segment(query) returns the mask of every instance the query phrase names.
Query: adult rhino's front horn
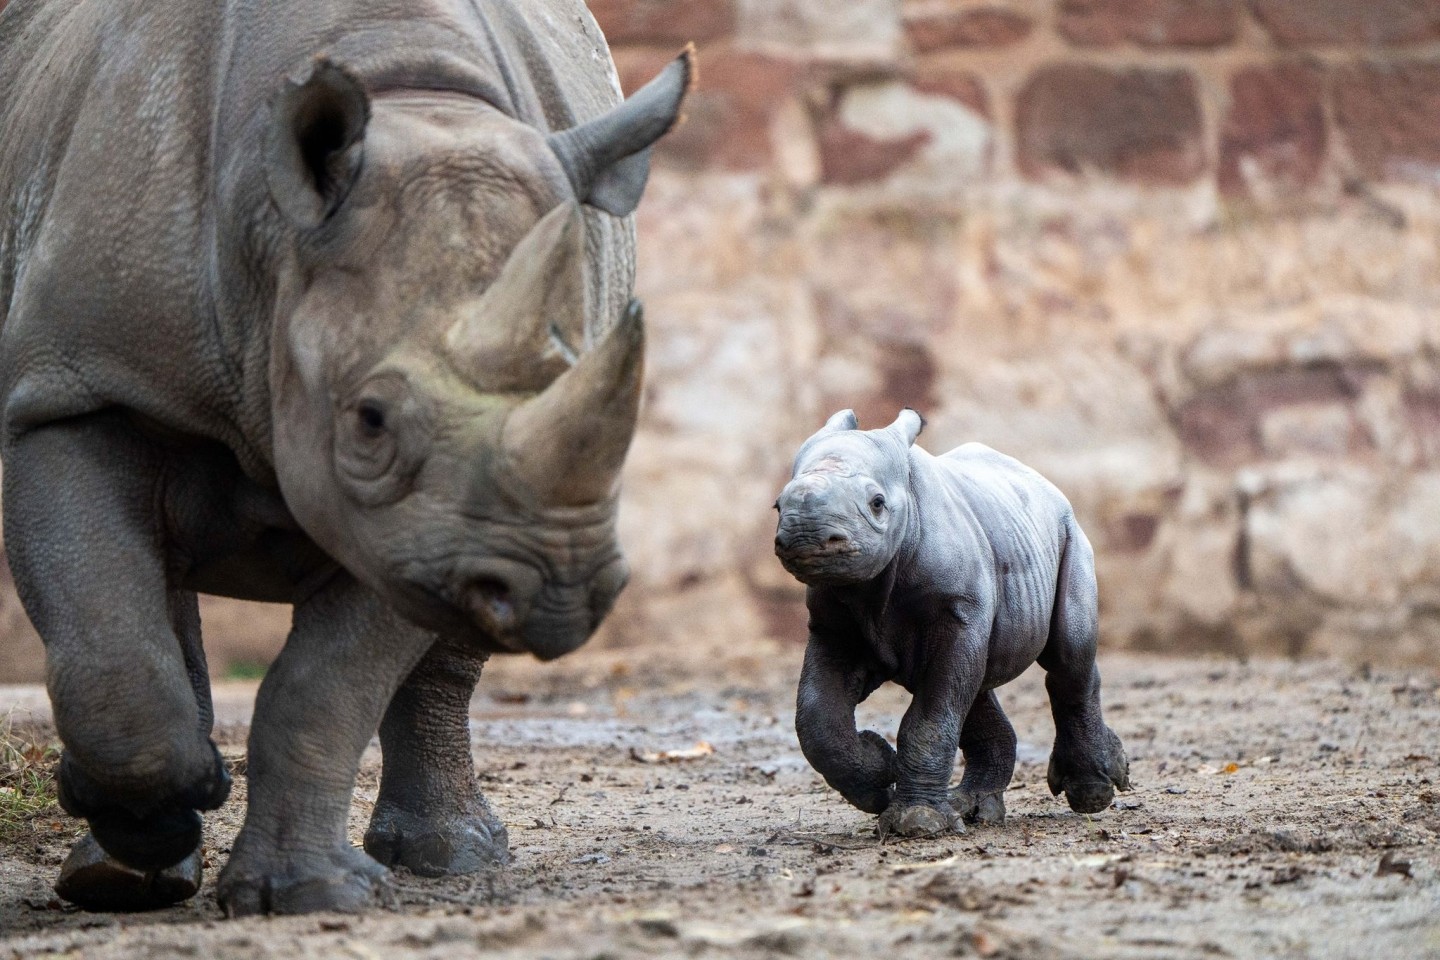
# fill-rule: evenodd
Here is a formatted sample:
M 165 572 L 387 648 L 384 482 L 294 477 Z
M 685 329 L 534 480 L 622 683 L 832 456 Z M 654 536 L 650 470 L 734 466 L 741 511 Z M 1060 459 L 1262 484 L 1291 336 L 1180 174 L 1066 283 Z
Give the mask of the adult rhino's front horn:
M 691 44 L 652 81 L 619 106 L 593 120 L 551 135 L 547 140 L 564 169 L 579 201 L 617 216 L 629 216 L 638 205 L 649 175 L 651 146 L 680 122 L 683 100 L 696 81 L 695 50 Z
M 502 432 L 502 460 L 508 479 L 537 504 L 549 507 L 583 506 L 601 502 L 615 494 L 621 469 L 636 426 L 642 385 L 644 346 L 643 310 L 639 301 L 632 301 L 620 320 L 598 345 L 546 389 L 510 413 Z

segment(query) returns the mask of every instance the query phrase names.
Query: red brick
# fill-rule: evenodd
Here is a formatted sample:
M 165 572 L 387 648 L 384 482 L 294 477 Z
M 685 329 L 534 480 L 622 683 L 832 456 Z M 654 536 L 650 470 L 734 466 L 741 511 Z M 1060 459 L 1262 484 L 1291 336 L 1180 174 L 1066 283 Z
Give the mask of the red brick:
M 822 180 L 828 184 L 853 185 L 881 180 L 911 160 L 931 140 L 930 133 L 920 131 L 900 140 L 878 140 L 847 127 L 835 116 L 822 123 L 819 133 Z
M 710 41 L 729 35 L 735 28 L 736 17 L 733 0 L 587 0 L 588 6 L 611 44 L 624 43 L 645 43 L 668 44 Z
M 1418 62 L 1391 66 L 1374 65 L 1352 68 L 1341 73 L 1334 88 L 1335 115 L 1342 134 L 1359 171 L 1366 176 L 1432 180 L 1440 167 L 1440 62 Z
M 1090 170 L 1143 183 L 1176 185 L 1192 181 L 1204 172 L 1206 163 L 1201 112 L 1195 80 L 1188 72 L 1177 70 L 1142 70 L 1114 71 L 1096 66 L 1065 64 L 1040 69 L 1029 80 L 1019 96 L 1017 120 L 1018 161 L 1024 175 L 1037 179 L 1053 172 L 1076 174 Z
M 1296 186 L 1310 185 L 1320 172 L 1328 145 L 1323 103 L 1325 75 L 1318 66 L 1294 63 L 1244 69 L 1231 76 L 1231 104 L 1221 134 L 1219 183 L 1227 193 L 1244 193 L 1247 185 L 1245 169 L 1252 168 L 1267 182 Z
M 949 48 L 1005 47 L 1021 42 L 1029 36 L 1033 29 L 1033 22 L 1027 17 L 1009 10 L 990 8 L 952 11 L 909 17 L 905 23 L 906 33 L 915 52 L 922 54 Z
M 1230 43 L 1237 37 L 1241 19 L 1240 0 L 1063 0 L 1059 12 L 1059 29 L 1066 38 L 1077 45 L 1106 47 L 1129 43 L 1147 47 L 1213 47 Z
M 1251 0 L 1256 16 L 1278 44 L 1291 47 L 1346 44 L 1390 45 L 1423 42 L 1440 39 L 1440 0 Z
M 693 169 L 712 166 L 735 170 L 751 169 L 766 165 L 771 159 L 770 125 L 778 108 L 796 92 L 804 70 L 791 62 L 714 47 L 700 51 L 698 87 L 686 101 L 686 122 L 660 142 L 659 153 L 676 164 Z M 613 51 L 624 90 L 628 96 L 652 77 L 670 58 L 670 52 L 624 49 Z

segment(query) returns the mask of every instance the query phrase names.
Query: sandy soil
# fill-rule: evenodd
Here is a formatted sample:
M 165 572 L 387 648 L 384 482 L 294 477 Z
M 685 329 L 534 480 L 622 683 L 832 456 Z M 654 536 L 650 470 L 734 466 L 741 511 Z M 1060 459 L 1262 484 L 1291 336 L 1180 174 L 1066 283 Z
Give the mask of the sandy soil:
M 792 734 L 791 702 L 799 649 L 770 653 L 690 653 L 685 659 L 598 650 L 549 667 L 513 661 L 492 667 L 473 706 L 476 760 L 490 797 L 510 827 L 514 864 L 498 874 L 439 882 L 397 875 L 388 906 L 361 918 L 332 916 L 234 921 L 220 920 L 211 889 L 241 816 L 244 783 L 226 809 L 209 819 L 207 891 L 187 906 L 140 916 L 89 915 L 59 906 L 49 889 L 74 824 L 46 821 L 32 839 L 0 849 L 0 956 L 187 957 L 509 957 L 601 958 L 638 956 L 837 957 L 1440 957 L 1440 696 L 1435 675 L 1284 662 L 1250 664 L 1113 656 L 1103 660 L 1108 718 L 1129 748 L 1136 788 L 1102 816 L 1075 816 L 1043 786 L 1051 727 L 1038 669 L 1001 692 L 1022 740 L 1008 823 L 938 840 L 877 843 L 871 818 L 845 805 L 807 768 Z M 249 688 L 222 688 L 222 737 L 227 755 L 241 756 Z M 886 687 L 862 708 L 862 720 L 891 735 L 906 704 L 903 692 Z M 379 758 L 371 751 L 353 804 L 352 838 L 361 837 L 375 789 Z M 678 763 L 643 763 L 645 752 L 689 748 L 703 739 L 715 752 Z M 11 689 L 10 702 L 34 705 L 36 692 Z

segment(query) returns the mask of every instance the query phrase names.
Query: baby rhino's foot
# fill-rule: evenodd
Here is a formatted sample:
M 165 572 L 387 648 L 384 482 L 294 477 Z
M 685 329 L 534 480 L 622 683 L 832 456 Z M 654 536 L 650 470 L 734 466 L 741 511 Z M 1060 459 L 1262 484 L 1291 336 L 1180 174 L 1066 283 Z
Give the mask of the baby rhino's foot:
M 1007 816 L 1002 791 L 975 793 L 965 790 L 962 786 L 951 791 L 950 798 L 951 805 L 964 822 L 991 825 L 1003 825 Z
M 1097 813 L 1110 807 L 1116 790 L 1129 791 L 1128 760 L 1119 737 L 1106 726 L 1097 744 L 1078 745 L 1057 739 L 1048 767 L 1047 781 L 1052 794 L 1057 795 L 1063 790 L 1071 810 L 1082 813 Z
M 165 868 L 143 871 L 126 866 L 106 853 L 90 832 L 72 846 L 54 888 L 59 897 L 89 911 L 138 911 L 162 908 L 192 898 L 201 887 L 202 863 L 199 849 L 195 850 L 178 863 Z
M 952 833 L 964 833 L 964 828 L 955 812 L 948 803 L 933 805 L 924 803 L 906 805 L 892 804 L 880 816 L 878 829 L 881 840 L 893 835 L 909 838 L 931 837 Z

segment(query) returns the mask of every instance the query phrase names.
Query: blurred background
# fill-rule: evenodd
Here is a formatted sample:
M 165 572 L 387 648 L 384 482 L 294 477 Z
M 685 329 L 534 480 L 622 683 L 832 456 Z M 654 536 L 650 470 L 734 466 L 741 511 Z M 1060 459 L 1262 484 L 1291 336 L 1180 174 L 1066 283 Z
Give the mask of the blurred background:
M 772 558 L 773 502 L 795 448 L 835 410 L 854 406 L 865 427 L 887 425 L 908 404 L 930 420 L 920 444 L 937 453 L 974 439 L 1026 460 L 1068 493 L 1100 556 L 1103 641 L 1108 648 L 1252 656 L 1336 656 L 1356 662 L 1440 665 L 1440 93 L 1440 1 L 1422 0 L 592 0 L 628 93 L 690 41 L 698 43 L 702 73 L 686 125 L 664 143 L 640 218 L 640 292 L 651 327 L 647 398 L 626 478 L 621 528 L 635 578 L 596 645 L 650 659 L 737 644 L 799 645 L 805 638 L 804 594 Z M 237 678 L 260 672 L 284 639 L 289 610 L 207 599 L 204 626 L 214 674 Z M 0 680 L 39 679 L 43 660 L 6 577 L 0 593 Z

